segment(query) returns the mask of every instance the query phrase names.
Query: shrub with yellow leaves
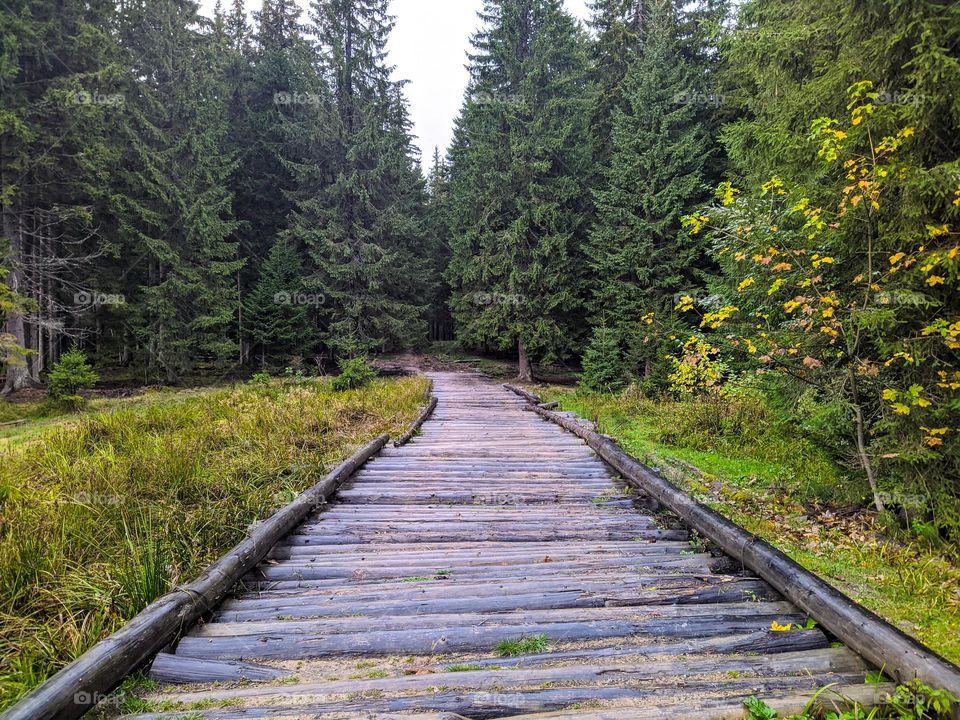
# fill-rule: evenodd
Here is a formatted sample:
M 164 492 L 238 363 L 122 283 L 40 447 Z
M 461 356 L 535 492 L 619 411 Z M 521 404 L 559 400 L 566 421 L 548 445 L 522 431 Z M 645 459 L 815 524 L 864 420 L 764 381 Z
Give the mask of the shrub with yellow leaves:
M 826 176 L 799 185 L 775 176 L 758 188 L 740 190 L 725 182 L 717 192 L 719 202 L 685 221 L 691 233 L 706 232 L 713 243 L 728 288 L 710 307 L 682 301 L 677 310 L 702 315 L 701 328 L 717 336 L 701 343 L 716 345 L 733 367 L 785 374 L 804 386 L 817 388 L 824 401 L 841 402 L 848 408 L 849 449 L 872 488 L 877 510 L 884 511 L 884 490 L 906 487 L 929 498 L 927 511 L 936 524 L 960 538 L 960 357 L 960 189 L 955 179 L 923 166 L 914 127 L 902 125 L 898 108 L 878 103 L 871 82 L 865 81 L 851 85 L 847 119 L 821 118 L 813 122 L 811 139 Z M 721 304 L 723 294 L 736 304 Z

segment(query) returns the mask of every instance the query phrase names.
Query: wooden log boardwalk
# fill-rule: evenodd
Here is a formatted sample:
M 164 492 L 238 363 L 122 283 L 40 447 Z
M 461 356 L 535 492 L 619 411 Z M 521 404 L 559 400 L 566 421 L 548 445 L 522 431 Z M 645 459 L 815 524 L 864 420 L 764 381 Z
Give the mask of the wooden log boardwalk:
M 805 629 L 808 618 L 760 579 L 707 550 L 700 541 L 652 500 L 628 489 L 580 438 L 524 409 L 525 401 L 487 380 L 465 373 L 432 374 L 439 406 L 408 446 L 386 449 L 353 474 L 336 499 L 287 536 L 210 617 L 155 660 L 151 673 L 163 684 L 151 699 L 158 708 L 137 718 L 389 718 L 393 720 L 514 717 L 605 719 L 745 717 L 742 700 L 758 694 L 784 715 L 800 711 L 818 689 L 833 686 L 822 698 L 842 696 L 870 704 L 892 689 L 888 684 L 865 684 L 866 662 L 816 627 Z

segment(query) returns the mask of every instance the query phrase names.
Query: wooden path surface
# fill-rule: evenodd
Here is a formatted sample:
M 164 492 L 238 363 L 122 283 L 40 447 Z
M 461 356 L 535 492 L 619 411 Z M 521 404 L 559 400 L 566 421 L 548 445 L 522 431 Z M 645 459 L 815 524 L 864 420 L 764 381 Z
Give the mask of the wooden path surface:
M 182 639 L 173 654 L 160 655 L 152 671 L 158 680 L 184 685 L 162 687 L 153 699 L 163 711 L 137 717 L 272 718 L 482 718 L 536 715 L 540 718 L 743 718 L 742 700 L 755 693 L 790 713 L 822 686 L 835 683 L 845 696 L 867 700 L 888 687 L 864 684 L 864 661 L 816 629 L 773 632 L 770 624 L 802 625 L 808 620 L 764 583 L 710 553 L 649 500 L 632 495 L 580 439 L 522 409 L 523 401 L 493 383 L 467 374 L 434 374 L 438 410 L 410 446 L 386 450 L 355 474 L 333 503 L 290 535 L 209 621 Z

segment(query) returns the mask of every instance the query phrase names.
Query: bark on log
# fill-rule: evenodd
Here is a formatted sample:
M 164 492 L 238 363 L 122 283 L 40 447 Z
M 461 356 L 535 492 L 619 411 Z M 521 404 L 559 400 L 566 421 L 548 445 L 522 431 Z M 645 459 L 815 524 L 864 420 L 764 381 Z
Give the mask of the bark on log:
M 606 462 L 639 489 L 653 497 L 743 565 L 756 573 L 852 649 L 900 682 L 908 682 L 916 678 L 933 687 L 940 688 L 960 698 L 960 668 L 846 596 L 769 544 L 698 502 L 626 453 L 613 441 L 583 427 L 575 421 L 533 404 L 532 410 L 542 417 L 563 427 L 583 439 Z M 524 398 L 526 393 L 518 388 L 504 386 Z
M 362 447 L 330 473 L 326 478 L 261 524 L 244 540 L 213 564 L 195 581 L 155 601 L 117 632 L 99 643 L 64 669 L 35 689 L 0 717 L 4 720 L 72 720 L 80 717 L 120 684 L 131 672 L 143 666 L 155 655 L 173 642 L 203 615 L 212 610 L 241 577 L 252 570 L 269 552 L 277 542 L 291 531 L 330 496 L 340 484 L 388 442 L 389 436 L 384 434 Z

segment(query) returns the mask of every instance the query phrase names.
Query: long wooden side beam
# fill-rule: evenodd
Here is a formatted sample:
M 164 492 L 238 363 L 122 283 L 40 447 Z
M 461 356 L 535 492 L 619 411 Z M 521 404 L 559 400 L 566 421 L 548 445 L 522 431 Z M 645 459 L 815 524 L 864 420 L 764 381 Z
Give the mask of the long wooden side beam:
M 432 396 L 428 405 L 407 431 L 393 443 L 395 448 L 399 448 L 405 445 L 412 439 L 423 424 L 432 414 L 437 406 L 438 400 L 437 396 Z
M 390 435 L 383 434 L 358 450 L 338 466 L 320 482 L 256 527 L 250 535 L 209 567 L 198 579 L 162 597 L 147 607 L 117 632 L 100 642 L 68 666 L 32 691 L 0 717 L 4 720 L 74 720 L 102 700 L 131 673 L 144 665 L 159 651 L 173 642 L 205 613 L 213 609 L 240 579 L 262 561 L 275 544 L 300 524 L 312 512 L 325 503 L 341 483 L 387 444 Z
M 699 502 L 626 453 L 612 440 L 588 429 L 569 418 L 542 408 L 530 393 L 510 385 L 504 387 L 528 400 L 531 410 L 582 438 L 594 451 L 626 480 L 667 507 L 689 525 L 767 582 L 853 650 L 900 682 L 908 682 L 918 678 L 929 686 L 945 690 L 960 699 L 960 668 L 901 631 L 801 566 L 777 549 Z

